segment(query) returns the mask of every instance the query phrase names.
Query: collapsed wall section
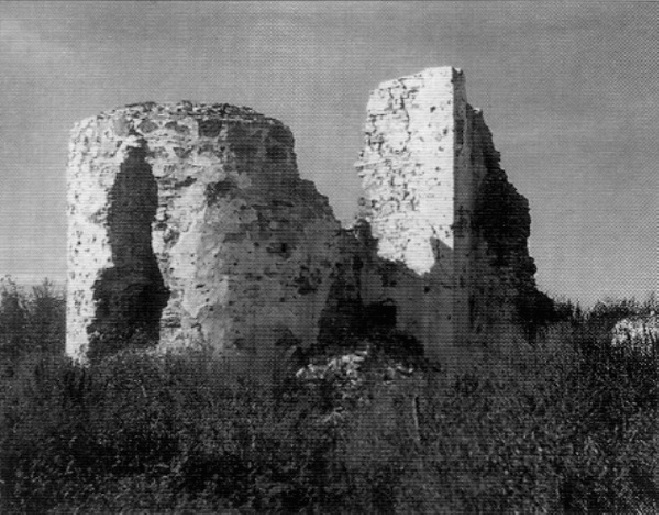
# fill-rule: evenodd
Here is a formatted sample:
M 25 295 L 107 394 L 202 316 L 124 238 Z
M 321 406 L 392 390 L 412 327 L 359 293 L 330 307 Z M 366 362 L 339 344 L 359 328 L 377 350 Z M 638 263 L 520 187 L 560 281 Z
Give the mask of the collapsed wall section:
M 333 237 L 339 228 L 328 202 L 310 182 L 299 178 L 291 131 L 279 122 L 248 109 L 222 104 L 159 104 L 148 102 L 108 112 L 79 123 L 72 133 L 68 168 L 69 252 L 67 354 L 83 359 L 94 353 L 103 354 L 117 331 L 129 339 L 138 329 L 159 340 L 162 348 L 205 344 L 219 351 L 255 352 L 281 341 L 315 341 L 320 313 L 329 289 L 329 275 L 334 259 Z

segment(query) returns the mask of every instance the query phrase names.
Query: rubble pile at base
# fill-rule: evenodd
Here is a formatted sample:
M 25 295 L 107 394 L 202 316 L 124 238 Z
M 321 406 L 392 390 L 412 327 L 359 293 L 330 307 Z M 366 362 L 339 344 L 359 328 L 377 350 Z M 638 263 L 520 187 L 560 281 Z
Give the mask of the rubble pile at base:
M 659 318 L 653 313 L 647 317 L 636 317 L 623 319 L 617 322 L 612 330 L 612 336 L 611 345 L 616 347 L 646 355 L 650 355 L 654 352 L 659 352 Z

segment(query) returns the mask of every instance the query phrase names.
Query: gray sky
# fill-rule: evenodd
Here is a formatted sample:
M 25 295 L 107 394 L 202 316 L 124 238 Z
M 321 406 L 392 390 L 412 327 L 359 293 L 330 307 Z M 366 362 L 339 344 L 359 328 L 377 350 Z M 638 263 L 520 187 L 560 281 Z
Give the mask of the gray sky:
M 450 2 L 342 3 L 46 2 L 0 2 L 0 275 L 11 274 L 20 282 L 47 276 L 61 282 L 65 277 L 65 174 L 68 134 L 76 120 L 134 101 L 186 99 L 246 105 L 289 124 L 295 136 L 301 176 L 314 180 L 322 193 L 328 196 L 339 219 L 352 220 L 360 185 L 353 166 L 360 150 L 367 95 L 380 81 L 410 74 L 431 66 L 451 65 L 465 69 L 469 103 L 482 109 L 512 183 L 530 200 L 532 221 L 530 249 L 538 267 L 537 283 L 550 294 L 567 296 L 586 304 L 605 296 L 645 298 L 657 285 L 657 192 L 659 77 L 659 3 L 649 2 Z

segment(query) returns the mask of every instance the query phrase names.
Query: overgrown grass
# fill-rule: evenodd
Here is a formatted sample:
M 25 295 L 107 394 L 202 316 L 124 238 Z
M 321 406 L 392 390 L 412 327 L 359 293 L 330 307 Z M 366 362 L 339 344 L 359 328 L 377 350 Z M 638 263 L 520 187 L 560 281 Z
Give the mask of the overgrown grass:
M 659 376 L 657 356 L 639 356 L 609 347 L 602 317 L 556 324 L 533 346 L 511 335 L 467 363 L 456 376 L 413 359 L 414 374 L 391 376 L 399 357 L 388 340 L 385 352 L 372 352 L 360 371 L 361 383 L 348 391 L 343 378 L 329 374 L 321 379 L 300 381 L 290 375 L 273 381 L 260 368 L 253 374 L 201 351 L 184 355 L 155 356 L 131 349 L 83 369 L 58 356 L 24 355 L 0 386 L 0 476 L 4 511 L 20 513 L 86 513 L 136 511 L 196 513 L 233 509 L 279 512 L 488 513 L 657 512 L 659 492 L 659 436 L 656 430 Z

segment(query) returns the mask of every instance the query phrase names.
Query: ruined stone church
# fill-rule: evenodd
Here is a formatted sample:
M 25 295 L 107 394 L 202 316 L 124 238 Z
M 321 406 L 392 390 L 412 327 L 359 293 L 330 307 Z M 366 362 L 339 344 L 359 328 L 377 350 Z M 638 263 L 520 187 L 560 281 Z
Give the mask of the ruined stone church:
M 205 346 L 223 354 L 260 352 L 292 340 L 310 346 L 378 324 L 417 340 L 429 358 L 438 360 L 500 324 L 519 324 L 524 306 L 537 292 L 534 280 L 535 266 L 526 246 L 530 231 L 529 202 L 509 183 L 481 111 L 467 103 L 463 71 L 443 66 L 379 84 L 368 100 L 363 149 L 355 166 L 364 186 L 358 217 L 352 228 L 342 229 L 327 200 L 310 181 L 299 178 L 293 136 L 287 126 L 252 110 L 225 104 L 144 102 L 105 112 L 76 124 L 70 139 L 68 169 L 67 354 L 79 360 L 113 351 L 105 347 L 118 334 L 128 338 L 140 333 L 156 342 L 160 350 Z

